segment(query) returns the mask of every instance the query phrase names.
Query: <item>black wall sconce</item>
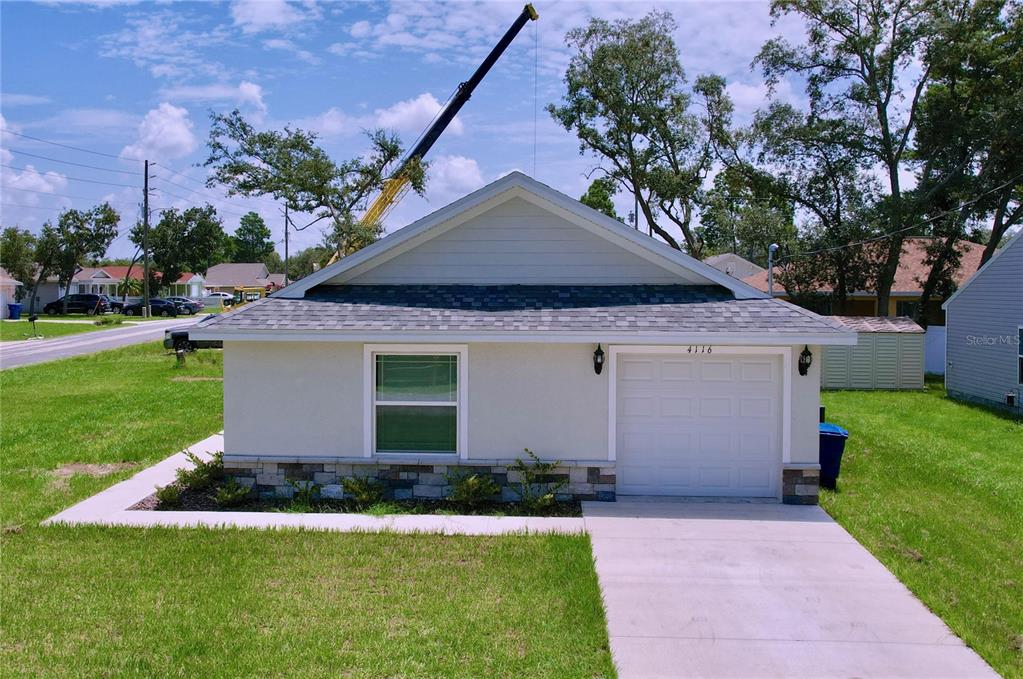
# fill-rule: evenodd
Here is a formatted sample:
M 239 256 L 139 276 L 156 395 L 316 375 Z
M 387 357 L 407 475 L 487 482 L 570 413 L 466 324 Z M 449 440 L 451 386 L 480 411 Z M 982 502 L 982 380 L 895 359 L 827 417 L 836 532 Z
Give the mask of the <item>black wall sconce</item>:
M 800 375 L 803 376 L 807 375 L 809 369 L 812 364 L 812 354 L 808 348 L 808 346 L 804 346 L 804 348 L 800 354 L 798 360 L 798 370 Z
M 599 343 L 598 346 L 593 355 L 593 362 L 594 370 L 597 375 L 601 375 L 605 360 L 605 352 L 601 348 Z

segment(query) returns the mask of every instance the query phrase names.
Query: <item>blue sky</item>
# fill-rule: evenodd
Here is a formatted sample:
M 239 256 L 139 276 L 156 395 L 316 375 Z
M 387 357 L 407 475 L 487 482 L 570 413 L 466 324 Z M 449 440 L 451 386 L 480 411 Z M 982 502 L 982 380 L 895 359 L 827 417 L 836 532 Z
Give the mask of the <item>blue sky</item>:
M 139 214 L 141 158 L 155 161 L 152 207 L 180 207 L 212 201 L 230 233 L 245 210 L 259 210 L 280 240 L 284 231 L 278 206 L 270 200 L 229 197 L 201 186 L 209 112 L 238 108 L 260 127 L 298 126 L 319 132 L 322 145 L 338 160 L 366 150 L 362 130 L 381 126 L 396 131 L 409 144 L 430 120 L 454 87 L 467 77 L 519 13 L 521 2 L 286 2 L 282 0 L 235 0 L 231 2 L 103 2 L 5 2 L 1 4 L 0 112 L 4 130 L 105 154 L 97 155 L 6 133 L 2 135 L 0 223 L 37 230 L 64 207 L 85 208 L 107 199 L 121 212 L 125 234 Z M 800 36 L 800 25 L 787 19 L 772 27 L 767 2 L 540 2 L 535 3 L 541 20 L 526 27 L 432 151 L 427 197 L 409 196 L 388 218 L 387 229 L 397 228 L 516 168 L 575 197 L 585 190 L 593 160 L 579 155 L 575 138 L 552 123 L 542 106 L 563 96 L 562 76 L 570 55 L 564 44 L 564 32 L 592 18 L 640 17 L 656 6 L 673 12 L 680 26 L 676 38 L 688 78 L 711 72 L 725 76 L 741 117 L 762 106 L 767 89 L 749 64 L 764 40 L 775 35 Z M 295 250 L 320 241 L 320 234 L 311 229 L 291 238 Z M 112 246 L 110 256 L 130 256 L 133 247 L 123 235 Z M 798 96 L 784 82 L 778 96 Z M 630 201 L 620 196 L 620 212 L 626 212 Z

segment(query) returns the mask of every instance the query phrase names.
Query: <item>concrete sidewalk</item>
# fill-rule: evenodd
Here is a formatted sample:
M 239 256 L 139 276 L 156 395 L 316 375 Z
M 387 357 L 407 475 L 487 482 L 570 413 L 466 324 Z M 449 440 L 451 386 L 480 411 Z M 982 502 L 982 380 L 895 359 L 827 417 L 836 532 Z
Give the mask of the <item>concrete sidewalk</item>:
M 185 527 L 226 527 L 271 529 L 280 528 L 298 528 L 344 532 L 362 531 L 373 532 L 387 531 L 413 533 L 418 532 L 452 535 L 495 535 L 519 533 L 553 533 L 580 534 L 584 528 L 582 518 L 512 517 L 444 515 L 396 515 L 377 517 L 363 514 L 319 513 L 160 511 L 128 511 L 129 507 L 153 493 L 156 486 L 166 485 L 174 481 L 176 469 L 190 465 L 183 451 L 168 458 L 46 520 L 43 524 L 96 525 L 147 527 L 154 526 Z M 188 450 L 205 459 L 214 452 L 223 450 L 223 435 L 217 434 L 190 446 Z
M 611 647 L 621 677 L 947 677 L 997 677 L 995 673 L 902 585 L 884 566 L 818 507 L 754 504 L 619 501 L 615 503 L 584 503 L 584 519 L 592 540 L 597 572 L 606 607 Z

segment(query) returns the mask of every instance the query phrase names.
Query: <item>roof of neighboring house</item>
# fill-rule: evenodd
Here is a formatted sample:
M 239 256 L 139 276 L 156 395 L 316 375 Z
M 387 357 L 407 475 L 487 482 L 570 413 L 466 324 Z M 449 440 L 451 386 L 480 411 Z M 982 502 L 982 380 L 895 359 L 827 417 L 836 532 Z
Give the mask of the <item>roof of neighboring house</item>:
M 144 277 L 144 268 L 142 264 L 136 264 L 131 267 L 123 265 L 115 265 L 99 267 L 84 267 L 71 279 L 77 283 L 87 282 L 99 279 L 121 281 L 127 276 L 131 279 L 141 281 Z M 196 274 L 192 272 L 185 272 L 174 282 L 180 284 L 189 282 Z M 153 270 L 154 274 L 159 275 L 159 271 Z M 107 276 L 96 276 L 101 273 Z
M 267 278 L 267 282 L 272 284 L 278 287 L 283 287 L 285 283 L 285 273 L 270 273 Z
M 722 253 L 705 258 L 703 261 L 713 267 L 730 275 L 743 279 L 756 273 L 765 272 L 766 269 L 734 253 Z
M 357 286 L 319 286 L 300 299 L 270 297 L 200 323 L 197 328 L 224 331 L 362 331 L 545 332 L 747 333 L 754 332 L 782 335 L 804 333 L 837 333 L 845 329 L 826 318 L 784 302 L 765 298 L 736 300 L 732 292 L 716 286 L 655 285 L 579 286 L 500 285 L 491 286 L 439 285 L 365 285 Z
M 13 278 L 4 268 L 0 267 L 0 284 L 12 285 L 19 286 L 23 285 L 23 283 Z
M 829 318 L 858 333 L 926 333 L 924 329 L 908 317 L 881 317 L 829 316 Z
M 250 287 L 259 286 L 265 286 L 267 282 L 268 271 L 264 263 L 224 263 L 215 265 L 209 268 L 205 277 L 205 285 L 211 287 L 246 286 Z
M 930 267 L 926 262 L 926 247 L 932 239 L 928 237 L 915 237 L 905 239 L 902 255 L 891 290 L 893 295 L 918 295 L 922 293 L 923 284 L 930 271 Z M 955 246 L 962 254 L 959 267 L 954 276 L 955 284 L 960 287 L 977 271 L 984 248 L 982 244 L 962 240 Z M 743 279 L 746 283 L 764 291 L 768 290 L 766 270 Z M 778 283 L 778 267 L 775 271 L 775 294 L 785 294 L 784 288 Z M 822 292 L 828 292 L 831 288 L 823 288 Z

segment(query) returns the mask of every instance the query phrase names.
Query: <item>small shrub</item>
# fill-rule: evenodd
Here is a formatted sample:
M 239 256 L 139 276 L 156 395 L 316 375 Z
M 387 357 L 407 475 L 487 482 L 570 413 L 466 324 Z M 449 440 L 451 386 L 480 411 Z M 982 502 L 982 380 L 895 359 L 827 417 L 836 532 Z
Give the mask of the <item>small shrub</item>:
M 511 466 L 521 477 L 516 489 L 520 497 L 520 503 L 523 509 L 530 513 L 539 513 L 553 506 L 556 501 L 556 492 L 566 485 L 565 481 L 552 481 L 550 477 L 561 461 L 542 462 L 537 455 L 527 448 L 523 451 L 530 457 L 531 464 L 520 458 Z
M 288 482 L 295 491 L 292 497 L 292 504 L 297 507 L 309 508 L 318 500 L 320 491 L 320 486 L 309 481 L 297 481 L 288 479 Z
M 250 493 L 249 488 L 239 485 L 233 478 L 225 484 L 217 489 L 215 499 L 218 506 L 223 507 L 236 507 L 242 505 L 247 499 Z
M 409 511 L 402 506 L 391 502 L 384 501 L 375 503 L 365 508 L 365 514 L 373 516 L 381 516 L 397 514 L 407 514 Z
M 176 471 L 177 482 L 181 485 L 193 490 L 204 490 L 212 487 L 223 478 L 223 452 L 214 453 L 209 461 L 204 461 L 189 450 L 185 453 L 189 460 L 194 466 L 190 469 L 181 468 Z
M 345 495 L 350 497 L 357 504 L 362 507 L 368 507 L 382 500 L 384 493 L 384 489 L 382 485 L 374 479 L 369 477 L 351 477 L 342 480 L 342 487 Z
M 496 495 L 500 493 L 500 487 L 491 476 L 474 473 L 462 475 L 452 474 L 447 476 L 451 489 L 448 500 L 452 502 L 475 508 L 489 501 Z
M 181 502 L 181 488 L 172 484 L 165 486 L 156 488 L 156 497 L 160 508 L 175 507 L 180 506 Z
M 124 321 L 120 318 L 111 316 L 103 316 L 94 321 L 94 325 L 99 326 L 117 325 L 121 325 Z

